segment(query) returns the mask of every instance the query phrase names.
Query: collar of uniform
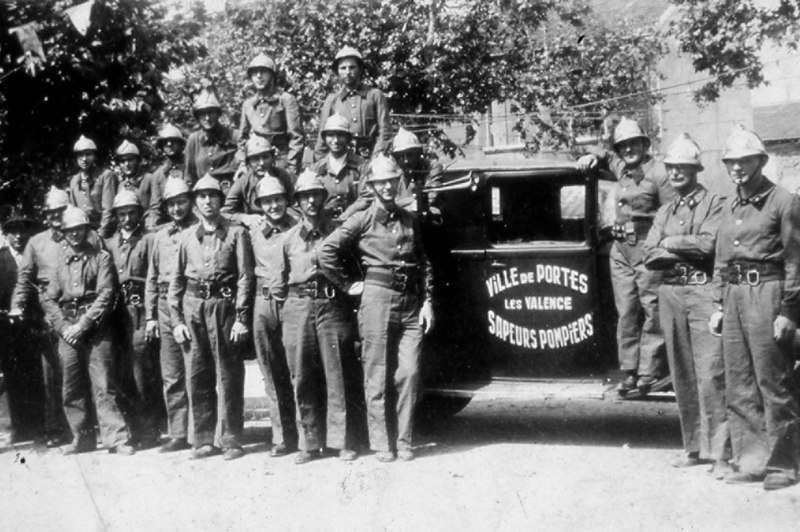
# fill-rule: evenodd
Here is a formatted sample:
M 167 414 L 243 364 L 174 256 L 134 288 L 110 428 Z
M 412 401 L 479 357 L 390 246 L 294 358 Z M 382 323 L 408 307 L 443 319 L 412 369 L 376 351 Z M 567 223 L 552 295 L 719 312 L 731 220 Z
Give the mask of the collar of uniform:
M 185 158 L 183 152 L 177 156 L 173 158 L 169 158 L 164 162 L 165 173 L 173 169 L 178 168 L 182 169 L 185 164 Z
M 653 165 L 654 159 L 649 154 L 645 154 L 640 164 L 632 169 L 626 166 L 625 165 L 622 173 L 622 177 L 627 177 L 633 180 L 638 184 L 644 177 L 649 169 L 649 167 Z
M 118 184 L 123 186 L 129 189 L 138 189 L 142 182 L 144 177 L 144 172 L 138 171 L 135 175 L 131 176 L 126 176 L 122 174 L 118 174 Z
M 213 233 L 218 239 L 223 240 L 227 236 L 228 230 L 228 222 L 224 217 L 220 217 L 219 223 Z M 201 242 L 203 238 L 208 233 L 205 229 L 202 223 L 199 223 L 196 233 L 197 239 Z
M 173 220 L 169 225 L 168 233 L 170 236 L 191 226 L 198 222 L 198 220 L 194 213 L 190 211 L 183 220 L 179 223 Z
M 292 219 L 287 211 L 280 223 L 274 224 L 266 215 L 263 222 L 264 226 L 262 232 L 265 238 L 269 238 L 273 234 L 284 232 L 293 226 Z
M 203 129 L 200 132 L 200 140 L 202 145 L 220 145 L 229 142 L 231 139 L 231 134 L 230 130 L 221 124 L 217 124 L 210 132 Z
M 67 246 L 64 257 L 66 264 L 70 264 L 77 261 L 83 261 L 87 259 L 89 253 L 93 248 L 91 244 L 87 241 L 85 241 L 76 249 L 71 246 Z
M 673 200 L 673 204 L 672 213 L 675 214 L 680 207 L 685 205 L 692 211 L 706 195 L 707 191 L 702 185 L 698 184 L 696 188 L 684 197 L 680 197 Z
M 123 244 L 135 241 L 141 239 L 144 233 L 144 225 L 140 222 L 137 226 L 132 232 L 129 238 L 125 239 L 123 235 L 121 228 L 117 232 L 118 239 L 120 244 Z
M 350 96 L 357 95 L 361 96 L 362 98 L 366 98 L 370 89 L 362 83 L 359 83 L 355 89 L 351 90 L 346 87 L 342 87 L 339 93 L 339 99 L 345 99 Z
M 375 212 L 375 220 L 384 225 L 390 221 L 395 221 L 400 218 L 402 209 L 396 206 L 392 211 L 387 210 L 380 201 L 373 201 L 373 208 Z
M 299 232 L 300 237 L 305 241 L 317 234 L 321 237 L 327 236 L 334 229 L 331 226 L 332 222 L 321 212 L 319 215 L 323 217 L 318 227 L 314 228 L 304 216 L 301 222 L 301 226 Z
M 775 184 L 767 178 L 764 178 L 762 183 L 757 192 L 748 198 L 742 198 L 739 193 L 739 188 L 737 185 L 736 193 L 736 197 L 733 201 L 733 206 L 752 204 L 758 207 L 762 204 L 767 197 L 775 188 Z
M 62 231 L 58 231 L 52 228 L 49 229 L 52 241 L 57 242 L 61 242 L 64 238 L 64 234 Z
M 84 187 L 84 185 L 88 185 L 87 189 L 91 187 L 91 186 L 102 171 L 102 169 L 96 165 L 92 167 L 86 172 L 79 171 L 78 176 L 78 185 L 82 190 Z
M 276 88 L 270 93 L 265 95 L 260 93 L 256 93 L 253 98 L 253 106 L 256 107 L 261 103 L 264 102 L 272 104 L 278 102 L 280 98 L 280 90 Z

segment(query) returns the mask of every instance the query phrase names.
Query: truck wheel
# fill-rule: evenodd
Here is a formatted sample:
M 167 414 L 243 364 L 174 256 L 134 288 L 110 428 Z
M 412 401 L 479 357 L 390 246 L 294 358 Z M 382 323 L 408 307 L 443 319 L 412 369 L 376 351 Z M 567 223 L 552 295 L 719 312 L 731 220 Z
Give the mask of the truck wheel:
M 433 395 L 425 395 L 416 408 L 416 421 L 425 423 L 445 419 L 453 416 L 462 410 L 469 404 L 472 399 L 471 397 L 460 397 Z

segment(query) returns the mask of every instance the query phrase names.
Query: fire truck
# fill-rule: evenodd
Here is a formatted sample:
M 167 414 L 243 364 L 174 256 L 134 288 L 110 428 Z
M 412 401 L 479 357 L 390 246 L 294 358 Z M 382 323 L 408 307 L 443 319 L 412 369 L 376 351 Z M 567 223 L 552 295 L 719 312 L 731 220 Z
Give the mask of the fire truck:
M 456 161 L 447 168 L 443 185 L 426 190 L 443 195 L 441 225 L 426 224 L 425 243 L 436 274 L 436 325 L 424 345 L 421 369 L 426 393 L 419 409 L 421 416 L 453 414 L 466 406 L 473 397 L 514 398 L 603 398 L 617 368 L 615 336 L 616 317 L 608 263 L 608 248 L 601 236 L 613 183 L 606 174 L 581 172 L 571 160 L 508 154 Z

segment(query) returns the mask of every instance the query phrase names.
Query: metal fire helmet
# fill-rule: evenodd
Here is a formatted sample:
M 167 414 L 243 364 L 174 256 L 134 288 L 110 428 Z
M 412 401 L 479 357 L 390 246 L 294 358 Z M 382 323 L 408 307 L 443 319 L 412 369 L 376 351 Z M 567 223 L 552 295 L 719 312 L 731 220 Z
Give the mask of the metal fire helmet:
M 309 168 L 308 168 L 300 174 L 295 185 L 295 189 L 294 194 L 296 199 L 299 193 L 305 193 L 315 191 L 320 191 L 324 192 L 327 198 L 327 190 L 320 176 L 315 172 Z
M 159 144 L 164 141 L 173 139 L 178 140 L 185 143 L 185 138 L 182 131 L 174 125 L 168 123 L 163 126 L 158 135 L 158 142 Z
M 281 195 L 285 195 L 286 191 L 281 181 L 271 176 L 267 176 L 258 181 L 257 188 L 257 199 L 263 199 L 270 196 Z
M 183 179 L 175 178 L 168 178 L 165 183 L 163 195 L 164 202 L 182 195 L 187 194 L 191 193 L 188 184 Z
M 52 185 L 45 197 L 44 211 L 50 211 L 59 210 L 66 207 L 70 204 L 69 198 L 67 192 Z
M 356 59 L 360 66 L 363 71 L 365 65 L 361 53 L 356 49 L 350 46 L 345 46 L 337 53 L 332 65 L 332 70 L 336 71 L 340 60 L 348 57 Z
M 643 139 L 647 147 L 650 145 L 650 141 L 640 124 L 636 121 L 623 117 L 614 130 L 613 141 L 613 145 L 615 149 L 619 144 L 629 140 L 639 138 Z
M 273 147 L 269 140 L 264 137 L 257 135 L 251 135 L 246 144 L 245 148 L 246 158 L 249 158 L 259 154 L 268 153 L 273 154 Z
M 727 140 L 725 150 L 722 159 L 723 161 L 737 159 L 757 155 L 761 155 L 768 158 L 764 143 L 755 133 L 739 125 L 733 132 Z
M 251 61 L 248 66 L 246 71 L 249 78 L 252 74 L 252 70 L 256 68 L 265 68 L 271 70 L 274 75 L 277 71 L 276 65 L 273 59 L 263 53 L 261 53 L 254 57 Z
M 62 225 L 61 229 L 65 231 L 74 228 L 90 224 L 89 218 L 84 210 L 74 206 L 69 205 L 64 212 L 62 219 Z
M 123 141 L 117 149 L 115 153 L 117 157 L 134 156 L 140 156 L 140 152 L 136 145 L 132 143 L 127 140 L 123 140 Z
M 221 105 L 213 93 L 205 91 L 198 95 L 193 104 L 193 112 L 196 116 L 200 111 L 207 110 L 216 110 L 220 112 L 222 111 Z
M 424 148 L 415 134 L 406 129 L 401 127 L 398 131 L 394 138 L 392 148 L 392 153 L 398 153 L 415 149 L 421 150 Z
M 675 165 L 689 165 L 697 167 L 701 172 L 704 168 L 701 162 L 701 151 L 699 147 L 691 138 L 688 133 L 682 133 L 670 146 L 667 151 L 666 156 L 664 160 L 664 164 Z
M 402 177 L 402 171 L 396 161 L 393 159 L 384 155 L 378 155 L 371 161 L 369 173 L 367 178 L 367 182 L 379 181 L 399 178 Z
M 73 150 L 76 153 L 90 151 L 97 151 L 97 147 L 95 143 L 90 139 L 82 135 L 75 144 Z
M 335 113 L 337 114 L 331 115 L 326 121 L 322 133 L 323 135 L 330 132 L 342 132 L 347 134 L 352 136 L 352 134 L 349 128 L 349 124 L 346 118 L 344 118 L 341 114 Z
M 130 190 L 125 189 L 120 191 L 115 197 L 113 203 L 112 210 L 120 209 L 120 208 L 132 206 L 142 208 L 141 202 L 138 194 Z
M 214 177 L 209 174 L 205 174 L 194 186 L 193 192 L 196 196 L 196 194 L 202 191 L 207 192 L 215 192 L 224 197 L 224 193 L 218 180 Z

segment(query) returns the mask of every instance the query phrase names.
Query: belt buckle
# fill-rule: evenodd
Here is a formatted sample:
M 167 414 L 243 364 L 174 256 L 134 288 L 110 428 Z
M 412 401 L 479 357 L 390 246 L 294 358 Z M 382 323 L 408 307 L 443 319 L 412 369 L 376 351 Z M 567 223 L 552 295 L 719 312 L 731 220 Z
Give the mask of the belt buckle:
M 405 291 L 407 287 L 408 281 L 408 275 L 404 273 L 393 272 L 393 288 L 394 288 L 400 291 Z
M 760 274 L 758 270 L 752 269 L 746 272 L 746 277 L 745 277 L 747 284 L 751 286 L 757 286 L 760 282 Z
M 334 286 L 330 284 L 326 284 L 324 288 L 323 292 L 326 298 L 330 299 L 334 299 L 335 298 L 337 294 L 335 286 Z
M 220 295 L 224 298 L 229 299 L 232 297 L 233 293 L 232 289 L 230 287 L 224 286 L 219 289 L 219 291 Z
M 198 281 L 198 285 L 200 293 L 200 297 L 205 300 L 210 299 L 211 293 L 212 283 L 209 281 Z
M 693 283 L 701 285 L 707 284 L 708 280 L 708 277 L 705 271 L 696 271 L 691 275 L 691 279 L 695 282 Z
M 137 306 L 141 305 L 142 301 L 142 299 L 140 295 L 135 293 L 130 295 L 129 294 L 128 300 L 129 304 L 136 306 Z

